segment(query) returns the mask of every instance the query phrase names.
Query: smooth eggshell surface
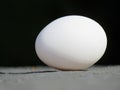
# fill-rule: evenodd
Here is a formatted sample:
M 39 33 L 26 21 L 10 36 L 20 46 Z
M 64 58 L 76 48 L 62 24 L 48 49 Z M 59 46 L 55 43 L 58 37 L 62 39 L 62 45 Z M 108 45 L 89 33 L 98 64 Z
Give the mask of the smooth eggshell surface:
M 35 45 L 35 49 L 38 56 L 43 62 L 49 66 L 63 70 L 84 70 L 96 63 L 103 55 L 106 49 L 107 43 L 107 38 L 105 33 L 102 27 L 95 21 L 89 18 L 82 16 L 75 15 L 71 15 L 69 16 L 65 16 L 57 19 L 52 22 L 45 27 L 38 35 L 36 39 Z

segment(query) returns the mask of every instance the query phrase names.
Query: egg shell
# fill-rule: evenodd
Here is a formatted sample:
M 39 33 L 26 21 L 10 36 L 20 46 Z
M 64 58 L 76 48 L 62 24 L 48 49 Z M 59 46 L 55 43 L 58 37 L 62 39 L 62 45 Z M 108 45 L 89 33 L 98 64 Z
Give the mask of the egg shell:
M 107 39 L 106 34 L 104 30 L 101 26 L 100 24 L 99 24 L 95 21 L 87 17 L 76 15 L 71 15 L 69 16 L 65 16 L 57 19 L 53 21 L 44 28 L 43 29 L 38 35 L 35 42 L 35 48 L 37 55 L 43 62 L 49 66 L 59 69 L 64 70 L 84 70 L 88 68 L 97 62 L 103 55 L 106 49 L 107 45 Z

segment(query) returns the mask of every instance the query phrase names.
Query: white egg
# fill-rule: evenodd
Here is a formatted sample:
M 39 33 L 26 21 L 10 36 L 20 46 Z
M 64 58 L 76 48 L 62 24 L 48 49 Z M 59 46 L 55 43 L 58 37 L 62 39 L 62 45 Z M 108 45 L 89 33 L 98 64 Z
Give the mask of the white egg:
M 38 56 L 43 62 L 49 66 L 59 69 L 64 70 L 84 70 L 88 68 L 97 62 L 103 55 L 106 49 L 107 43 L 107 38 L 105 33 L 102 27 L 95 21 L 87 17 L 75 15 L 71 15 L 69 16 L 65 16 L 57 19 L 52 22 L 45 27 L 38 35 L 36 39 L 35 45 L 35 49 Z

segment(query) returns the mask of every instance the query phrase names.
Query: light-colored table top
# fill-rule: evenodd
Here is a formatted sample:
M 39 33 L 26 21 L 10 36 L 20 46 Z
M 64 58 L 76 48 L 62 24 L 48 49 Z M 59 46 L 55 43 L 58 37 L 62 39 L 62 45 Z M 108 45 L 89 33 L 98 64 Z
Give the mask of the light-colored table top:
M 63 71 L 52 68 L 46 66 L 28 67 L 0 67 L 0 90 L 120 90 L 120 65 L 116 65 L 112 66 L 93 66 L 87 70 L 85 71 Z

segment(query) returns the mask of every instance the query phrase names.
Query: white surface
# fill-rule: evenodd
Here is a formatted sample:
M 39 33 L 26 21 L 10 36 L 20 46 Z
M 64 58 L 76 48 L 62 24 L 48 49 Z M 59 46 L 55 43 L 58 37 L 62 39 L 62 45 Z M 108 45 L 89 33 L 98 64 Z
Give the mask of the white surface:
M 86 69 L 91 66 L 99 60 L 103 55 L 105 51 L 107 43 L 107 38 L 105 33 L 102 27 L 95 21 L 89 18 L 81 16 L 77 16 L 74 15 L 70 16 L 66 16 L 55 20 L 46 26 L 39 34 L 36 40 L 35 47 L 38 57 L 45 63 L 50 66 L 60 69 L 67 70 L 81 70 Z

